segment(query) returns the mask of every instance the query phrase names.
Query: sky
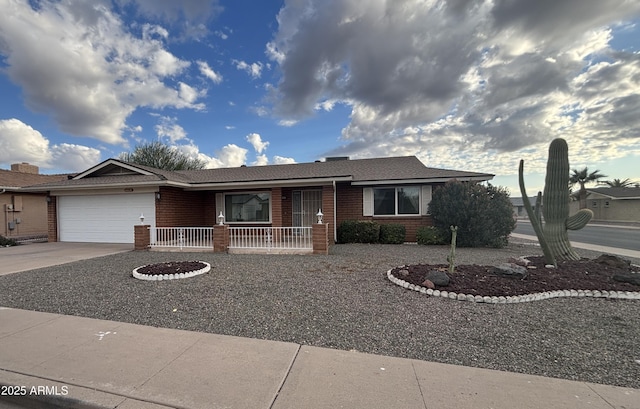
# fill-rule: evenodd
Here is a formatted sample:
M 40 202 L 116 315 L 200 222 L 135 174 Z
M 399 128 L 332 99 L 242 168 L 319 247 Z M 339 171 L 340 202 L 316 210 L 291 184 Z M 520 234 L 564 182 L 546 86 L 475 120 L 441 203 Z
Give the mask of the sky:
M 80 172 L 143 143 L 159 140 L 205 162 L 207 168 L 310 162 L 332 156 L 348 156 L 352 159 L 415 155 L 427 166 L 495 174 L 492 184 L 507 187 L 513 196 L 520 196 L 517 179 L 518 162 L 523 159 L 529 195 L 543 189 L 548 144 L 557 136 L 568 140 L 571 168 L 599 170 L 610 178 L 640 180 L 640 2 L 636 0 L 189 0 L 0 0 L 0 168 L 8 169 L 11 163 L 26 162 L 39 166 L 42 173 Z

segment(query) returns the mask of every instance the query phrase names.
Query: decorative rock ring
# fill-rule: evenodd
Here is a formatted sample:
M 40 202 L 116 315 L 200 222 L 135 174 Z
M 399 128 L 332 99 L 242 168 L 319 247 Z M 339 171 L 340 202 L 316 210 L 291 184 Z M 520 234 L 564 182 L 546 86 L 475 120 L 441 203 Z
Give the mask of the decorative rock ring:
M 202 274 L 207 273 L 211 270 L 210 264 L 202 261 L 185 261 L 181 262 L 167 262 L 154 264 L 150 264 L 138 267 L 133 270 L 132 274 L 134 278 L 142 280 L 153 281 L 171 280 L 178 279 L 187 278 Z

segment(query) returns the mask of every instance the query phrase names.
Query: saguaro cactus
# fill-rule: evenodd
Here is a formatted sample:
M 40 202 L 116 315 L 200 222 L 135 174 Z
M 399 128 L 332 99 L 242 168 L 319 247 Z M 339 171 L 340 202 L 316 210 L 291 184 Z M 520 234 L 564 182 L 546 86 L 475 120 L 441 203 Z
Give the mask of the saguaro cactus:
M 519 183 L 524 205 L 528 215 L 543 251 L 547 263 L 557 265 L 557 260 L 576 260 L 580 258 L 571 246 L 568 236 L 567 230 L 577 230 L 583 228 L 593 216 L 593 212 L 588 209 L 583 209 L 569 218 L 569 172 L 568 147 L 565 139 L 557 138 L 552 141 L 549 147 L 549 152 L 544 190 L 542 196 L 542 214 L 544 218 L 544 224 L 540 217 L 540 192 L 537 197 L 535 213 L 529 201 L 525 189 L 523 173 L 524 160 L 520 160 L 519 173 Z

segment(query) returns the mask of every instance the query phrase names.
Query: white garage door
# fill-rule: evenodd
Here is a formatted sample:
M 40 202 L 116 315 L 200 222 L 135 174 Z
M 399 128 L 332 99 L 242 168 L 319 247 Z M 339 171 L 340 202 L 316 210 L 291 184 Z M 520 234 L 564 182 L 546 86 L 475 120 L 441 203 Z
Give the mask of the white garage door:
M 65 242 L 93 242 L 116 243 L 134 243 L 134 225 L 140 223 L 139 215 L 144 214 L 144 223 L 155 227 L 155 201 L 153 192 L 142 194 L 101 195 L 83 196 L 58 196 L 58 218 L 59 240 Z

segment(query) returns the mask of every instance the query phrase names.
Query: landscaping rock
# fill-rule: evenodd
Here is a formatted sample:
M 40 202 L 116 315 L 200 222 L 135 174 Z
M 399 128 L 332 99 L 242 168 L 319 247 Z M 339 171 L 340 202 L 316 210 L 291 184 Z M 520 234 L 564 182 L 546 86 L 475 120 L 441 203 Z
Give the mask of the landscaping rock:
M 435 285 L 432 281 L 428 280 L 425 280 L 422 284 L 422 286 L 427 288 L 428 289 L 435 289 Z
M 626 268 L 630 266 L 630 261 L 626 260 L 614 255 L 602 254 L 594 261 L 597 263 L 617 268 Z
M 491 271 L 491 273 L 502 277 L 518 279 L 522 280 L 526 278 L 528 274 L 527 268 L 513 263 L 504 263 L 494 267 Z
M 447 272 L 437 270 L 433 270 L 426 274 L 426 280 L 430 281 L 436 286 L 446 286 L 448 285 L 450 281 L 450 277 L 445 273 Z
M 615 274 L 612 278 L 616 281 L 630 283 L 635 285 L 640 286 L 640 273 L 621 273 L 617 274 Z
M 405 277 L 409 275 L 409 271 L 406 269 L 402 269 L 398 271 L 398 274 L 403 277 Z

